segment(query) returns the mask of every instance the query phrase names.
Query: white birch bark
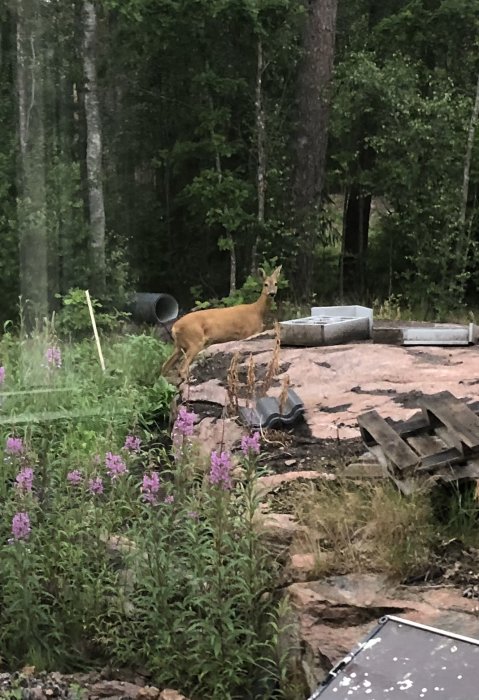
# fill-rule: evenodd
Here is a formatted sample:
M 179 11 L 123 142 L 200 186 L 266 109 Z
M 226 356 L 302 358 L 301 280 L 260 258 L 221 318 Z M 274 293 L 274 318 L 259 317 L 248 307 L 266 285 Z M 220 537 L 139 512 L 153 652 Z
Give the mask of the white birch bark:
M 96 9 L 93 0 L 83 0 L 83 62 L 85 85 L 86 154 L 90 232 L 90 245 L 92 266 L 90 284 L 95 294 L 102 296 L 106 289 L 105 222 L 105 216 L 102 177 L 103 177 L 102 160 L 102 139 L 96 63 L 97 21 Z

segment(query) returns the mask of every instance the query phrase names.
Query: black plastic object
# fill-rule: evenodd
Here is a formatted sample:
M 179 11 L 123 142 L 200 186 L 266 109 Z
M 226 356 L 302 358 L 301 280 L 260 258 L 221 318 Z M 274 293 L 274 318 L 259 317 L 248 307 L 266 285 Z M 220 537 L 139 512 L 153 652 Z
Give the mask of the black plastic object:
M 179 307 L 177 300 L 169 294 L 165 293 L 136 293 L 131 306 L 131 312 L 133 320 L 139 323 L 148 323 L 152 324 L 161 323 L 166 323 L 178 317 Z
M 440 700 L 475 700 L 479 697 L 478 686 L 479 640 L 459 634 L 431 627 L 393 616 L 386 616 L 366 639 L 353 651 L 331 670 L 324 684 L 311 695 L 309 700 L 407 700 Z
M 290 388 L 287 393 L 285 404 L 282 411 L 277 398 L 269 397 L 265 397 L 261 398 L 256 401 L 255 407 L 251 408 L 240 407 L 239 412 L 241 420 L 246 424 L 252 427 L 272 428 L 283 425 L 288 426 L 293 425 L 296 421 L 304 412 L 304 404 L 296 393 Z

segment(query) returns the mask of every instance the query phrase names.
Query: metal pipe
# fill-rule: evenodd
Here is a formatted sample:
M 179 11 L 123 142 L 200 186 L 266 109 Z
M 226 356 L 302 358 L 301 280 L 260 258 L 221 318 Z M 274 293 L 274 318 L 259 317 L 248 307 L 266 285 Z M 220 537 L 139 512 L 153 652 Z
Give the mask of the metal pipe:
M 136 293 L 130 308 L 133 320 L 140 323 L 162 324 L 173 320 L 178 316 L 179 308 L 178 302 L 172 295 L 165 293 Z

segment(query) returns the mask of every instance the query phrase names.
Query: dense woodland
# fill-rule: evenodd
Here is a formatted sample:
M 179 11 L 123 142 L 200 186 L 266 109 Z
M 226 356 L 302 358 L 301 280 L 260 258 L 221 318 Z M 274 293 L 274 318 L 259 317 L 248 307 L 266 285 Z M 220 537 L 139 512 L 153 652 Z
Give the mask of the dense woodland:
M 54 310 L 71 288 L 90 288 L 97 297 L 121 308 L 130 290 L 171 292 L 185 305 L 233 294 L 233 299 L 247 298 L 257 266 L 282 262 L 290 286 L 285 294 L 293 301 L 356 302 L 388 301 L 437 318 L 454 308 L 476 303 L 479 272 L 476 262 L 478 241 L 479 144 L 476 130 L 479 107 L 479 3 L 473 0 L 212 0 L 1 0 L 0 5 L 0 318 L 15 317 L 20 294 L 38 315 Z

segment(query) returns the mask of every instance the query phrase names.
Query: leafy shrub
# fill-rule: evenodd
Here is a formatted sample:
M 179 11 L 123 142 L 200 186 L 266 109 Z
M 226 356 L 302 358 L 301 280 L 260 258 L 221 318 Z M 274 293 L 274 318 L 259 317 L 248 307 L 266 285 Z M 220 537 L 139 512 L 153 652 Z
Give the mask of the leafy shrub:
M 253 303 L 259 296 L 262 289 L 262 279 L 258 276 L 248 275 L 241 288 L 237 289 L 235 293 L 220 299 L 214 299 L 202 301 L 195 301 L 195 305 L 197 309 L 202 309 L 214 307 L 227 307 L 234 306 L 245 303 Z M 263 263 L 262 268 L 266 275 L 270 275 L 277 266 L 277 257 Z M 278 289 L 283 289 L 288 287 L 289 284 L 283 272 L 278 283 Z M 198 294 L 201 290 L 195 287 L 192 291 Z
M 69 289 L 69 293 L 63 296 L 57 294 L 56 297 L 62 301 L 62 307 L 57 317 L 57 326 L 60 333 L 64 335 L 71 335 L 75 337 L 81 337 L 92 332 L 91 320 L 84 290 L 77 288 Z M 95 319 L 98 329 L 105 331 L 111 331 L 116 330 L 120 327 L 121 323 L 126 321 L 128 317 L 127 313 L 115 310 L 108 311 L 104 310 L 103 306 L 97 299 L 91 298 L 93 308 L 95 312 Z
M 253 523 L 258 505 L 255 494 L 257 438 L 244 438 L 243 475 L 237 482 L 232 477 L 234 459 L 230 454 L 213 455 L 209 476 L 200 473 L 191 436 L 194 417 L 182 408 L 174 428 L 171 457 L 160 444 L 160 436 L 141 428 L 143 415 L 151 411 L 154 389 L 165 413 L 172 387 L 164 386 L 155 377 L 162 346 L 155 338 L 128 336 L 105 344 L 106 374 L 99 369 L 92 343 L 61 344 L 61 366 L 52 352 L 54 366 L 42 368 L 50 383 L 47 389 L 70 387 L 61 401 L 63 411 L 100 407 L 100 414 L 52 421 L 44 411 L 51 408 L 47 402 L 36 405 L 38 422 L 0 429 L 0 455 L 4 466 L 0 480 L 0 653 L 7 668 L 32 663 L 39 669 L 70 671 L 107 663 L 147 669 L 158 686 L 175 685 L 193 698 L 274 698 L 280 674 L 273 649 L 277 635 L 276 612 L 269 594 L 274 573 Z M 13 376 L 23 362 L 11 338 L 0 343 L 5 370 L 4 382 L 13 390 Z M 19 395 L 14 411 L 27 410 Z M 48 339 L 35 338 L 40 347 Z M 45 357 L 40 351 L 31 358 Z

